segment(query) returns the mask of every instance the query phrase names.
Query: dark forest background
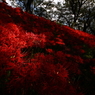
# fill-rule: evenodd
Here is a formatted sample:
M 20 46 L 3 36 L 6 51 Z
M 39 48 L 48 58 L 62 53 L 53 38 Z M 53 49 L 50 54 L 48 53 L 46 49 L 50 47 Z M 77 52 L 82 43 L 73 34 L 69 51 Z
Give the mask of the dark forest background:
M 88 33 L 91 34 L 95 35 L 95 1 L 93 0 L 62 0 L 65 2 L 61 3 L 63 2 L 58 2 L 57 4 L 52 1 L 54 0 L 45 1 L 47 0 L 8 0 L 10 1 L 12 6 L 15 7 L 21 7 L 22 10 L 31 13 L 29 14 L 34 14 L 38 16 L 43 17 L 52 21 L 55 21 L 60 24 L 69 26 L 69 27 L 83 31 Z M 1 0 L 4 2 L 5 2 L 5 0 Z

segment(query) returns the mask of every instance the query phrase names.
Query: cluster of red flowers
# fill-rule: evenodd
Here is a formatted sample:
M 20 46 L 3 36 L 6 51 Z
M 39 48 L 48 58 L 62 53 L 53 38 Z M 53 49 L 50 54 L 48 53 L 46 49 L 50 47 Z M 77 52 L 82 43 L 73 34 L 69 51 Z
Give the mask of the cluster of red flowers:
M 70 27 L 66 26 L 61 26 L 57 24 L 56 23 L 41 17 L 35 16 L 35 15 L 24 12 L 19 8 L 12 8 L 2 3 L 0 3 L 0 95 L 95 95 L 94 88 L 95 90 L 95 62 L 95 58 L 89 59 L 83 56 L 86 52 L 87 51 L 83 48 L 88 46 L 88 47 L 93 49 L 93 48 L 95 44 L 95 38 L 94 36 L 84 32 L 72 29 Z

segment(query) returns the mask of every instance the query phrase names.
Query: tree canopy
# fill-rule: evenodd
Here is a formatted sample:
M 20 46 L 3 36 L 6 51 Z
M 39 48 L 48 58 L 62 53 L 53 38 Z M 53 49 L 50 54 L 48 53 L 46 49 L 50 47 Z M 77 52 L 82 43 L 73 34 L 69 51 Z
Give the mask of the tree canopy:
M 23 10 L 36 15 L 42 17 L 43 17 L 50 20 L 56 20 L 56 22 L 66 25 L 68 25 L 68 26 L 73 28 L 76 29 L 89 33 L 94 35 L 95 33 L 95 27 L 94 29 L 95 22 L 94 24 L 95 20 L 95 4 L 94 0 L 65 0 L 65 2 L 59 2 L 56 4 L 53 2 L 49 0 L 50 1 L 40 0 L 17 0 L 19 1 L 11 0 L 14 1 L 17 3 L 17 6 L 21 7 Z

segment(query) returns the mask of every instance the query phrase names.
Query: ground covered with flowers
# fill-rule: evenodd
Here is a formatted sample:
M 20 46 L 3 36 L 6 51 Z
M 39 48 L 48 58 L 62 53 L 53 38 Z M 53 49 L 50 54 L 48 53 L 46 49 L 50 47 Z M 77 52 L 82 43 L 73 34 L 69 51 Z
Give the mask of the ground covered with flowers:
M 75 30 L 67 26 L 61 25 L 54 22 L 38 16 L 24 12 L 19 8 L 13 8 L 3 3 L 0 3 L 0 95 L 95 95 L 95 36 L 89 34 L 78 30 Z

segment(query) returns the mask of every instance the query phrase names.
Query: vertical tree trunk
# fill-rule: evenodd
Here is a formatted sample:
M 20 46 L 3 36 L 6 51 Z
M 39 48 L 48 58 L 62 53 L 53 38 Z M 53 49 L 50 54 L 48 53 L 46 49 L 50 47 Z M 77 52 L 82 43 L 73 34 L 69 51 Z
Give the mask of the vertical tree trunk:
M 32 5 L 34 0 L 27 0 L 26 5 L 26 12 L 32 13 L 30 12 L 32 12 L 31 9 L 31 3 Z

